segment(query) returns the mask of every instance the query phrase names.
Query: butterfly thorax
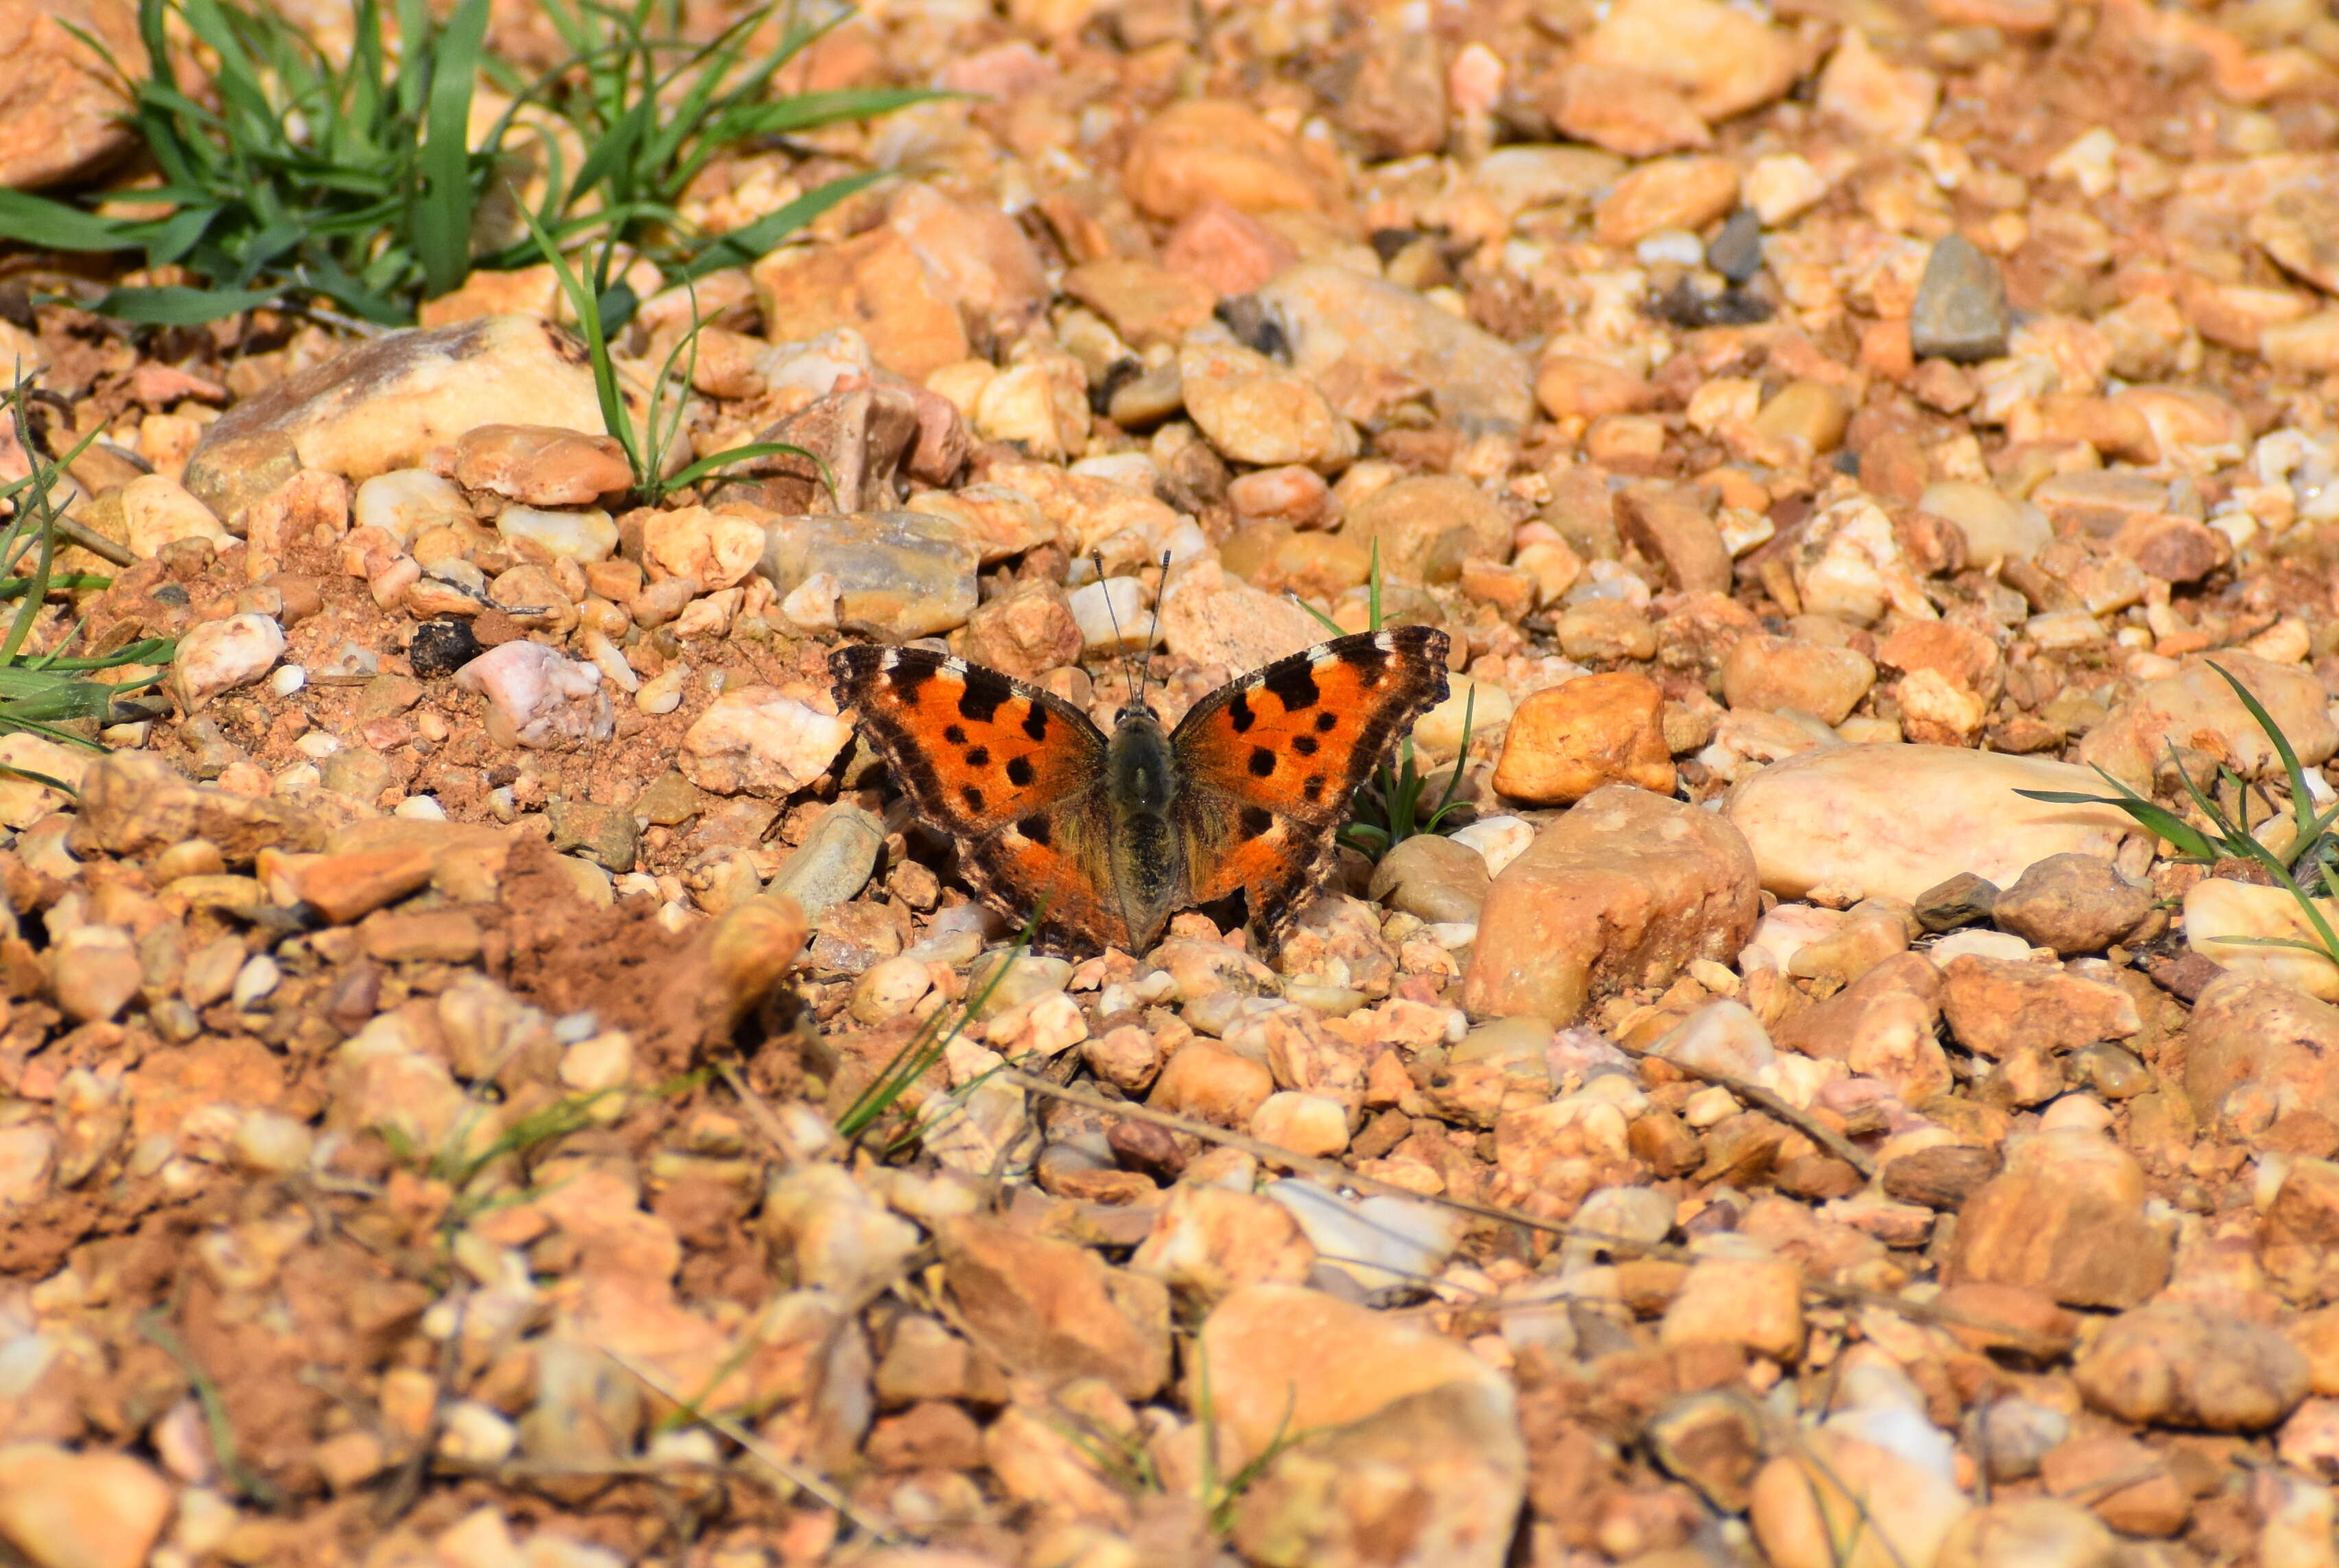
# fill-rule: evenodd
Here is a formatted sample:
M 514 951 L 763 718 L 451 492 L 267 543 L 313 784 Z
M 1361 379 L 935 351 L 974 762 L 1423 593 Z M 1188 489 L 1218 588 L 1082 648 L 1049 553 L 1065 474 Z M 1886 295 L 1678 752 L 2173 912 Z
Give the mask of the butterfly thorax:
M 1135 952 L 1145 952 L 1179 902 L 1183 881 L 1180 849 L 1170 810 L 1175 787 L 1173 755 L 1167 733 L 1149 708 L 1135 706 L 1122 710 L 1109 744 L 1107 789 L 1111 822 L 1111 855 L 1119 899 Z

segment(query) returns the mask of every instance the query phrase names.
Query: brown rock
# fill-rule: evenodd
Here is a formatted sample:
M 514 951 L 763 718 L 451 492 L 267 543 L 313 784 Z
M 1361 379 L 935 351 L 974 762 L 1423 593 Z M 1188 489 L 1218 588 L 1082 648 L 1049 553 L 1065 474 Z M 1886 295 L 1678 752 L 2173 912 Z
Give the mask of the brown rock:
M 0 1538 L 22 1553 L 35 1568 L 139 1568 L 146 1560 L 173 1509 L 173 1487 L 147 1464 L 128 1455 L 110 1452 L 74 1453 L 50 1444 L 26 1442 L 0 1446 Z
M 1339 124 L 1356 137 L 1371 160 L 1416 156 L 1442 148 L 1447 136 L 1447 99 L 1446 77 L 1437 46 L 1432 36 L 1399 26 L 1373 24 L 1367 47 L 1352 57 L 1356 67 L 1352 77 L 1333 98 Z
M 1669 795 L 1674 786 L 1675 770 L 1663 733 L 1663 691 L 1647 677 L 1628 672 L 1588 676 L 1534 693 L 1513 712 L 1494 778 L 1494 787 L 1500 794 L 1535 804 L 1569 804 L 1608 784 L 1620 783 Z
M 1692 496 L 1671 487 L 1633 486 L 1620 495 L 1616 518 L 1623 538 L 1665 568 L 1673 588 L 1683 593 L 1728 594 L 1732 583 L 1732 559 L 1715 523 Z
M 1094 261 L 1069 270 L 1062 280 L 1063 291 L 1097 311 L 1131 347 L 1142 350 L 1157 342 L 1176 343 L 1191 328 L 1210 318 L 1219 291 L 1195 276 L 1141 261 L 1114 259 Z
M 552 427 L 494 423 L 466 431 L 454 444 L 446 475 L 467 488 L 486 491 L 535 507 L 579 506 L 631 488 L 635 480 L 624 448 L 616 439 Z
M 1971 1050 L 1996 1059 L 2026 1046 L 2049 1050 L 2069 1050 L 2096 1041 L 2130 1037 L 2142 1028 L 2133 997 L 2115 984 L 2071 973 L 2058 966 L 2019 961 L 1994 960 L 1969 954 L 1953 959 L 1944 971 L 1943 1012 L 1956 1039 Z
M 2270 1283 L 2295 1306 L 2313 1307 L 2339 1298 L 2339 1165 L 2320 1159 L 2293 1161 L 2265 1215 L 2256 1238 L 2259 1260 Z
M 1267 1068 L 1207 1040 L 1192 1040 L 1176 1051 L 1164 1065 L 1147 1101 L 1154 1109 L 1193 1117 L 1223 1127 L 1246 1128 L 1253 1112 L 1276 1090 L 1273 1079 Z
M 1508 557 L 1512 528 L 1500 508 L 1474 483 L 1457 476 L 1412 476 L 1385 486 L 1349 511 L 1340 537 L 1368 544 L 1377 543 L 1382 571 L 1389 578 L 1426 584 L 1453 582 L 1459 575 L 1464 562 L 1473 558 L 1503 559 Z
M 433 846 L 418 843 L 394 847 L 324 855 L 301 866 L 293 880 L 300 898 L 331 924 L 349 924 L 429 884 L 439 855 Z
M 1583 43 L 1576 58 L 1604 70 L 1644 72 L 1657 76 L 1682 93 L 1698 115 L 1717 123 L 1774 100 L 1789 90 L 1800 67 L 1799 54 L 1788 33 L 1714 0 L 1626 0 L 1607 12 Z
M 255 798 L 188 783 L 159 756 L 132 751 L 106 754 L 89 767 L 83 783 L 80 817 L 73 831 L 75 839 L 123 858 L 140 858 L 197 837 L 215 844 L 228 865 L 249 865 L 262 849 L 274 847 L 301 852 L 316 848 L 323 838 L 323 827 L 298 807 L 273 798 Z
M 389 333 L 360 343 L 242 399 L 206 426 L 181 481 L 233 530 L 248 509 L 306 469 L 358 480 L 422 463 L 427 454 L 472 429 L 524 410 L 531 422 L 599 435 L 607 433 L 587 357 L 575 337 L 535 315 L 487 316 L 440 328 Z M 619 393 L 637 422 L 646 418 L 646 400 L 639 388 L 621 375 Z
M 403 962 L 463 963 L 478 959 L 483 943 L 478 920 L 465 910 L 432 910 L 409 913 L 382 911 L 367 917 L 359 926 L 360 943 L 369 956 L 384 962 Z
M 1167 1381 L 1170 1366 L 1168 1291 L 1158 1280 L 1106 1266 L 1095 1254 L 1071 1243 L 1043 1239 L 992 1218 L 963 1217 L 943 1222 L 937 1232 L 948 1293 L 982 1344 L 1006 1358 L 1012 1369 L 1055 1383 L 1083 1376 L 1100 1376 L 1126 1399 L 1150 1398 Z
M 2143 1174 L 2130 1155 L 2090 1131 L 2073 1129 L 2030 1135 L 2009 1145 L 2007 1169 L 1982 1187 L 1959 1213 L 1954 1280 L 2016 1285 L 2038 1289 L 2067 1307 L 2134 1307 L 2157 1291 L 2168 1277 L 2171 1238 L 2145 1219 Z
M 1061 587 L 1051 581 L 1026 581 L 978 606 L 968 618 L 964 653 L 968 660 L 1026 680 L 1036 679 L 1047 670 L 1078 663 L 1082 648 L 1082 635 Z
M 1948 1333 L 1975 1350 L 2012 1350 L 2038 1360 L 2048 1360 L 2066 1352 L 2077 1337 L 2080 1319 L 2038 1290 L 2015 1285 L 1969 1282 L 1949 1286 L 1934 1300 Z
M 2196 1119 L 2206 1128 L 2232 1129 L 2235 1136 L 2255 1137 L 2285 1113 L 2307 1109 L 2339 1123 L 2339 1010 L 2289 987 L 2224 973 L 2201 991 L 2186 1029 L 2183 1086 Z
M 1579 61 L 1570 63 L 1538 94 L 1538 103 L 1558 129 L 1570 137 L 1627 157 L 1649 157 L 1663 153 L 1701 150 L 1712 145 L 1712 134 L 1705 121 L 1671 83 L 1649 72 Z
M 944 280 L 930 269 L 912 242 L 889 226 L 834 244 L 782 248 L 763 258 L 751 268 L 768 337 L 774 342 L 803 341 L 841 326 L 860 331 L 877 364 L 920 383 L 936 369 L 967 358 L 971 350 L 957 302 Z
M 1752 856 L 1741 835 L 1719 816 L 1628 785 L 1611 785 L 1587 796 L 1503 871 L 1488 894 L 1465 986 L 1465 1006 L 1476 1018 L 1531 1014 L 1559 1024 L 1572 1021 L 1588 997 L 1608 994 L 1625 986 L 1666 983 L 1691 958 L 1732 958 L 1749 939 L 1760 907 Z
M 1743 637 L 1731 650 L 1722 665 L 1723 694 L 1732 709 L 1772 712 L 1787 709 L 1807 714 L 1831 725 L 1842 722 L 1870 689 L 1875 680 L 1875 666 L 1855 649 L 1792 638 L 1759 635 Z
M 1210 199 L 1186 215 L 1163 244 L 1160 257 L 1163 267 L 1198 281 L 1220 296 L 1249 293 L 1300 258 L 1289 241 L 1248 214 L 1222 202 Z
M 2045 1568 L 2113 1568 L 2121 1559 L 2116 1537 L 2097 1517 L 2075 1504 L 2050 1498 L 2031 1497 L 1994 1503 L 1974 1510 L 1956 1522 L 1944 1538 L 1933 1568 L 1999 1568 L 2003 1565 L 2027 1564 Z
M 1964 1145 L 1938 1145 L 1893 1159 L 1880 1169 L 1879 1177 L 1887 1197 L 1939 1210 L 1955 1210 L 1999 1172 L 2003 1160 L 1995 1149 Z
M 1723 158 L 1685 156 L 1660 159 L 1642 165 L 1617 182 L 1594 213 L 1594 233 L 1602 244 L 1628 248 L 1663 228 L 1698 230 L 1725 215 L 1739 198 L 1737 165 Z
M 1171 1190 L 1149 1235 L 1130 1258 L 1131 1270 L 1160 1278 L 1173 1288 L 1212 1301 L 1240 1286 L 1265 1283 L 1305 1284 L 1318 1255 L 1288 1208 L 1268 1197 L 1211 1186 L 1179 1186 Z
M 103 171 L 136 145 L 116 69 L 98 50 L 110 54 L 122 70 L 139 71 L 144 59 L 136 5 L 126 0 L 10 0 L 0 7 L 0 186 L 22 191 L 81 180 Z
M 1205 1366 L 1227 1456 L 1265 1460 L 1262 1472 L 1239 1505 L 1234 1541 L 1246 1558 L 1327 1563 L 1384 1561 L 1498 1568 L 1505 1559 L 1526 1481 L 1526 1459 L 1509 1381 L 1451 1339 L 1311 1289 L 1272 1284 L 1243 1287 L 1228 1296 L 1204 1321 L 1189 1364 L 1197 1381 Z M 1406 1502 L 1392 1513 L 1385 1503 L 1394 1494 Z
M 1856 1074 L 1879 1078 L 1890 1084 L 1904 1103 L 1914 1105 L 1949 1089 L 1953 1081 L 1945 1054 L 1936 1037 L 1942 982 L 1939 970 L 1923 954 L 1904 952 L 1880 961 L 1828 1000 L 1788 1015 L 1771 1028 L 1777 1046 L 1816 1058 L 1841 1060 Z
M 2098 952 L 2139 922 L 2152 908 L 2151 889 L 2129 883 L 2108 862 L 2095 856 L 2068 853 L 2034 863 L 2012 885 L 1997 894 L 1991 915 L 1999 928 L 2063 955 Z
M 2279 1423 L 2310 1391 L 2308 1359 L 2276 1330 L 2196 1303 L 2170 1302 L 2127 1312 L 2105 1326 L 2077 1357 L 2073 1377 L 2089 1405 L 2132 1423 L 2235 1432 L 2258 1432 Z
M 1131 200 L 1150 216 L 1178 221 L 1214 200 L 1248 214 L 1289 209 L 1324 211 L 1337 205 L 1337 198 L 1292 139 L 1242 104 L 1199 98 L 1173 104 L 1139 129 L 1123 168 L 1123 182 Z
M 2169 1536 L 2182 1531 L 2191 1513 L 2193 1495 L 2173 1473 L 2166 1456 L 2128 1436 L 2076 1437 L 2057 1445 L 2043 1457 L 2040 1476 L 2051 1494 L 2083 1502 L 2107 1525 L 2124 1533 L 2147 1536 Z
M 1654 399 L 1654 389 L 1642 377 L 1601 360 L 1563 353 L 1546 356 L 1537 368 L 1535 390 L 1537 402 L 1554 419 L 1596 419 L 1608 414 L 1637 412 L 1648 408 Z

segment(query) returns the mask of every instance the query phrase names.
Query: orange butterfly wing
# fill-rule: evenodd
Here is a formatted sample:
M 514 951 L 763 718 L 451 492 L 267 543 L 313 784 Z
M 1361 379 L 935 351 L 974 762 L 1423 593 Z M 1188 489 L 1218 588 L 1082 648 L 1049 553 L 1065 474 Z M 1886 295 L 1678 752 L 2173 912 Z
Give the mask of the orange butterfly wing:
M 957 843 L 962 876 L 988 902 L 1016 922 L 1038 912 L 1041 941 L 1054 946 L 1068 938 L 1106 945 L 1126 945 L 1126 923 L 1111 894 L 1110 823 L 1104 785 L 1105 739 L 1084 714 L 1047 692 L 931 649 L 854 646 L 833 655 L 831 667 L 840 707 L 858 707 L 862 726 L 921 816 Z
M 1271 943 L 1332 870 L 1337 831 L 1347 817 L 1354 791 L 1391 753 L 1421 714 L 1446 697 L 1447 636 L 1433 627 L 1408 626 L 1346 636 L 1289 656 L 1215 692 L 1189 712 L 1170 738 L 1179 786 L 1174 807 L 1193 903 L 1208 903 L 1243 890 L 1251 916 Z

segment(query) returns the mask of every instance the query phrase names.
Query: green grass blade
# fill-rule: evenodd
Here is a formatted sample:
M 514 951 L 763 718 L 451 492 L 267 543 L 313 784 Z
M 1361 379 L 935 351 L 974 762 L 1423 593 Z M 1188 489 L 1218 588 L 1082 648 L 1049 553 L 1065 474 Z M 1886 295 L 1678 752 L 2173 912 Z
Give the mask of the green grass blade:
M 2214 660 L 2208 666 L 2224 679 L 2253 718 L 2265 734 L 2282 763 L 2290 785 L 2295 816 L 2302 843 L 2308 837 L 2313 815 L 2313 803 L 2305 784 L 2303 767 L 2290 741 L 2267 710 L 2240 680 Z
M 870 88 L 836 90 L 800 94 L 764 106 L 745 119 L 744 134 L 776 135 L 819 127 L 845 121 L 873 118 L 921 104 L 957 95 L 927 89 Z
M 463 0 L 438 35 L 432 51 L 426 132 L 420 155 L 423 183 L 413 222 L 413 245 L 423 268 L 425 290 L 434 297 L 459 286 L 468 270 L 470 232 L 476 198 L 468 142 L 469 112 L 489 14 L 489 0 Z
M 721 451 L 688 464 L 665 483 L 669 489 L 678 489 L 697 483 L 730 465 L 753 459 L 770 456 L 791 456 L 807 460 L 818 469 L 824 484 L 834 496 L 835 482 L 833 471 L 819 455 L 792 443 L 765 442 L 745 444 Z
M 133 248 L 139 242 L 129 233 L 129 225 L 44 197 L 13 190 L 0 190 L 0 238 L 31 247 L 79 252 L 120 251 Z
M 692 281 L 725 268 L 748 265 L 778 245 L 781 242 L 844 200 L 891 175 L 889 171 L 870 171 L 829 182 L 756 221 L 716 239 L 667 279 L 670 284 Z
M 1465 720 L 1458 754 L 1439 802 L 1423 825 L 1422 831 L 1435 833 L 1442 821 L 1456 804 L 1456 795 L 1466 770 L 1475 713 L 1475 685 L 1466 695 Z
M 544 259 L 554 268 L 558 281 L 577 317 L 594 373 L 597 394 L 607 429 L 626 451 L 637 485 L 646 478 L 642 439 L 625 403 L 604 331 L 597 294 L 580 277 L 525 204 L 520 209 Z
M 2014 794 L 2044 803 L 2111 806 L 2127 814 L 2141 825 L 2176 847 L 2181 856 L 2205 861 L 2219 859 L 2219 849 L 2190 823 L 2171 812 L 2127 790 L 2116 778 L 2111 782 L 2122 791 L 2122 795 L 2110 797 L 2071 792 L 2018 789 Z
M 249 290 L 196 288 L 174 285 L 165 287 L 113 289 L 90 308 L 96 313 L 142 325 L 193 326 L 222 320 L 267 304 L 280 298 L 284 291 L 274 288 Z

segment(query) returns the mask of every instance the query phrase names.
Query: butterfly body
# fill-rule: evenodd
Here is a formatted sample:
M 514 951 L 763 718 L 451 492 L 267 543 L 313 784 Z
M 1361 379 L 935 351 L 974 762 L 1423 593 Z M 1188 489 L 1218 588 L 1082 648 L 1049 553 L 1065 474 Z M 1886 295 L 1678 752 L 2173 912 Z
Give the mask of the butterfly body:
M 1017 921 L 1036 914 L 1041 945 L 1150 950 L 1177 910 L 1243 894 L 1250 922 L 1271 944 L 1328 875 L 1354 790 L 1387 757 L 1420 714 L 1446 695 L 1445 633 L 1411 626 L 1339 638 L 1278 662 L 1209 694 L 1170 730 L 1140 700 L 1121 709 L 1110 737 L 1061 697 L 927 648 L 848 647 L 831 660 L 839 705 L 858 708 L 864 729 L 922 816 L 957 843 L 962 875 L 987 901 Z

